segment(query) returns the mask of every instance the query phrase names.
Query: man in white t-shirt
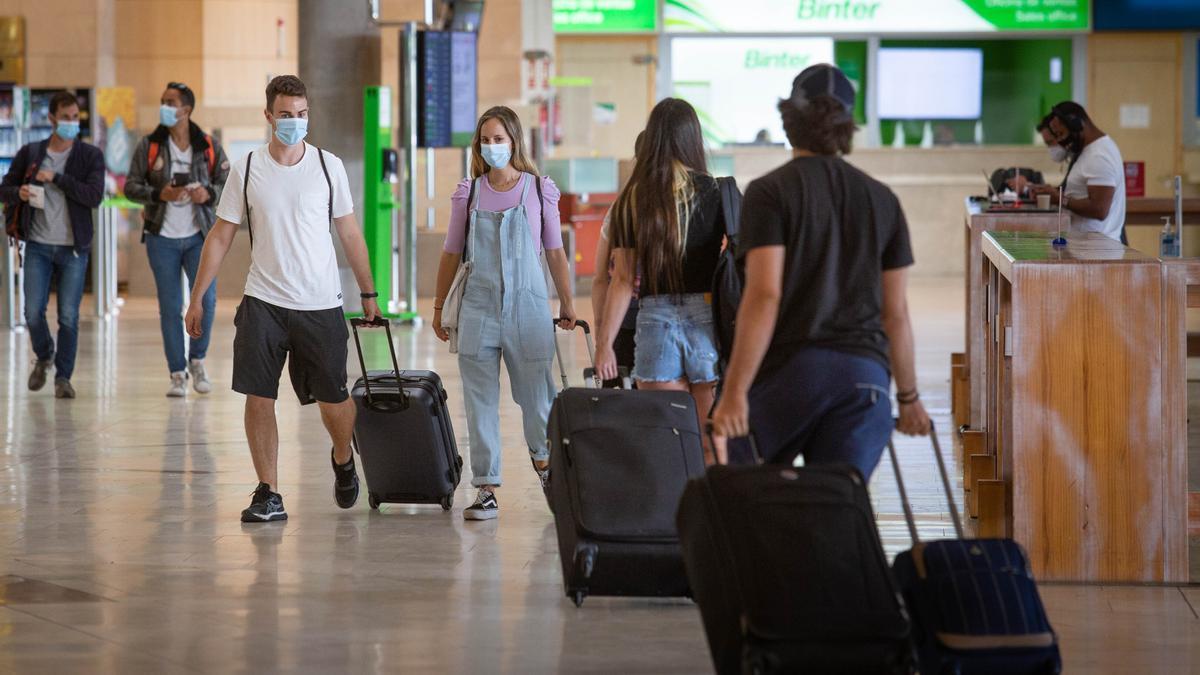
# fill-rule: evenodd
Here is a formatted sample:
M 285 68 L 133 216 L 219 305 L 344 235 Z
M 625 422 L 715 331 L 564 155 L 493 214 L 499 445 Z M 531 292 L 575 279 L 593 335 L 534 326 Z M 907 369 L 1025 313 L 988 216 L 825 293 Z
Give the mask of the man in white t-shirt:
M 1063 208 L 1070 212 L 1072 230 L 1078 232 L 1097 232 L 1115 240 L 1125 242 L 1124 228 L 1126 204 L 1123 161 L 1117 144 L 1093 123 L 1084 108 L 1077 103 L 1066 101 L 1053 106 L 1049 118 L 1049 128 L 1055 141 L 1067 150 L 1072 159 L 1063 188 Z M 1052 201 L 1057 201 L 1058 189 L 1040 185 L 1035 192 L 1052 194 Z
M 217 208 L 217 221 L 206 240 L 186 322 L 190 335 L 200 333 L 203 310 L 199 298 L 215 277 L 241 222 L 247 223 L 251 246 L 251 263 L 243 298 L 235 317 L 233 389 L 247 396 L 245 417 L 247 437 L 259 482 L 249 507 L 242 512 L 242 522 L 264 522 L 287 519 L 277 481 L 278 433 L 274 412 L 279 380 L 286 359 L 292 385 L 302 404 L 317 402 L 333 445 L 331 452 L 336 502 L 342 508 L 353 507 L 360 489 L 350 446 L 356 411 L 346 388 L 347 333 L 333 235 L 338 235 L 362 293 L 362 312 L 369 322 L 379 315 L 365 242 L 354 214 L 348 179 L 341 159 L 304 142 L 308 119 L 306 86 L 295 76 L 278 76 L 267 85 L 265 114 L 273 132 L 269 143 L 233 165 Z

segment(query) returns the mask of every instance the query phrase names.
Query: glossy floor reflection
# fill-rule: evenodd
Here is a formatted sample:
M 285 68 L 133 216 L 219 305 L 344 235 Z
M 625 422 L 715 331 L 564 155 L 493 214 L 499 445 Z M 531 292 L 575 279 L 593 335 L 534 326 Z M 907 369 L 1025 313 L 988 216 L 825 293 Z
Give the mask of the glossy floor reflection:
M 32 395 L 24 387 L 31 356 L 26 335 L 0 332 L 0 672 L 498 672 L 693 673 L 711 670 L 697 610 L 690 602 L 592 598 L 579 610 L 563 597 L 552 521 L 523 452 L 516 406 L 503 396 L 506 460 L 499 521 L 465 524 L 459 512 L 473 497 L 466 480 L 449 515 L 436 506 L 367 508 L 364 497 L 353 510 L 341 511 L 333 504 L 326 440 L 315 409 L 302 409 L 286 395 L 280 403 L 281 487 L 291 518 L 286 524 L 243 525 L 237 521 L 255 483 L 241 427 L 242 399 L 229 391 L 232 303 L 222 304 L 209 365 L 216 393 L 174 402 L 163 397 L 168 384 L 154 303 L 135 299 L 114 323 L 84 320 L 74 401 L 55 401 L 49 389 Z M 1060 636 L 1069 673 L 1200 672 L 1200 588 L 1044 586 L 1043 593 Z M 961 283 L 920 283 L 914 290 L 922 391 L 940 422 L 948 452 L 947 352 L 961 344 Z M 950 533 L 927 445 L 906 440 L 901 449 L 923 536 L 936 537 Z M 396 330 L 402 365 L 438 370 L 446 380 L 462 450 L 467 451 L 455 362 L 427 330 Z M 890 471 L 885 463 L 872 483 L 882 532 L 890 553 L 907 547 L 908 540 Z M 366 340 L 370 363 L 387 362 L 381 334 Z M 583 345 L 563 338 L 569 356 L 582 368 Z

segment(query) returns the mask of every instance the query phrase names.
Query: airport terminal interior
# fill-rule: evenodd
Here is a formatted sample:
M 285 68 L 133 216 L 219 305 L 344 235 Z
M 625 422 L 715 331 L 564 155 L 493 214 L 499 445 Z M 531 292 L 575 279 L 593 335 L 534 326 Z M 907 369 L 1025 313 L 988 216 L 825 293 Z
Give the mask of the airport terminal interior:
M 1200 426 L 1200 243 L 1200 5 L 1190 0 L 874 0 L 0 0 L 0 192 L 7 235 L 0 256 L 0 673 L 1200 673 Z M 789 424 L 831 425 L 835 397 L 858 403 L 836 432 L 771 445 Z M 642 294 L 628 363 L 607 342 L 628 333 L 610 290 Z M 683 276 L 714 284 L 685 291 L 646 251 L 660 238 Z M 739 393 L 756 443 L 710 448 L 735 426 Z M 596 388 L 609 360 L 631 368 L 635 391 Z M 730 273 L 740 281 L 737 322 L 724 315 Z M 661 213 L 631 194 L 664 185 Z M 893 456 L 877 428 L 897 416 Z M 567 313 L 588 323 L 588 333 L 549 321 Z M 724 378 L 714 410 L 706 371 Z M 708 255 L 692 245 L 716 221 Z M 749 319 L 767 314 L 777 328 L 762 332 Z M 488 344 L 506 366 L 486 371 Z M 887 386 L 854 379 L 873 367 Z M 834 242 L 816 253 L 797 242 Z

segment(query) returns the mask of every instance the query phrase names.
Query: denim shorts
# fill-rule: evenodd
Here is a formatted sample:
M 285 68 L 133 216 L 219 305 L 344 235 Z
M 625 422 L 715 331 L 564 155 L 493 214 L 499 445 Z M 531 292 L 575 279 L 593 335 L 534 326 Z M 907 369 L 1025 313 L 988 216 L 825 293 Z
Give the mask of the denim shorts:
M 641 298 L 637 322 L 634 379 L 649 382 L 666 382 L 684 379 L 692 383 L 716 382 L 718 358 L 711 305 L 704 294 L 687 294 L 680 296 L 653 296 Z

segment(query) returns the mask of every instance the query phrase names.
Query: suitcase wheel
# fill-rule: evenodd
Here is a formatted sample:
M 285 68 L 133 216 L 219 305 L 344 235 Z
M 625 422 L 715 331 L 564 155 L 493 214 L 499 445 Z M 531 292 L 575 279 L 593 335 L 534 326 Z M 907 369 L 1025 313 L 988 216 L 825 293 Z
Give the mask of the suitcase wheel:
M 453 503 L 453 494 L 446 496 L 442 498 L 440 504 L 443 510 L 447 511 L 451 510 Z
M 574 603 L 576 607 L 581 607 L 583 603 L 586 596 L 585 592 L 581 590 L 576 590 L 571 596 Z
M 376 510 L 378 509 L 381 503 L 380 501 L 374 493 L 368 493 L 368 503 L 371 509 Z

